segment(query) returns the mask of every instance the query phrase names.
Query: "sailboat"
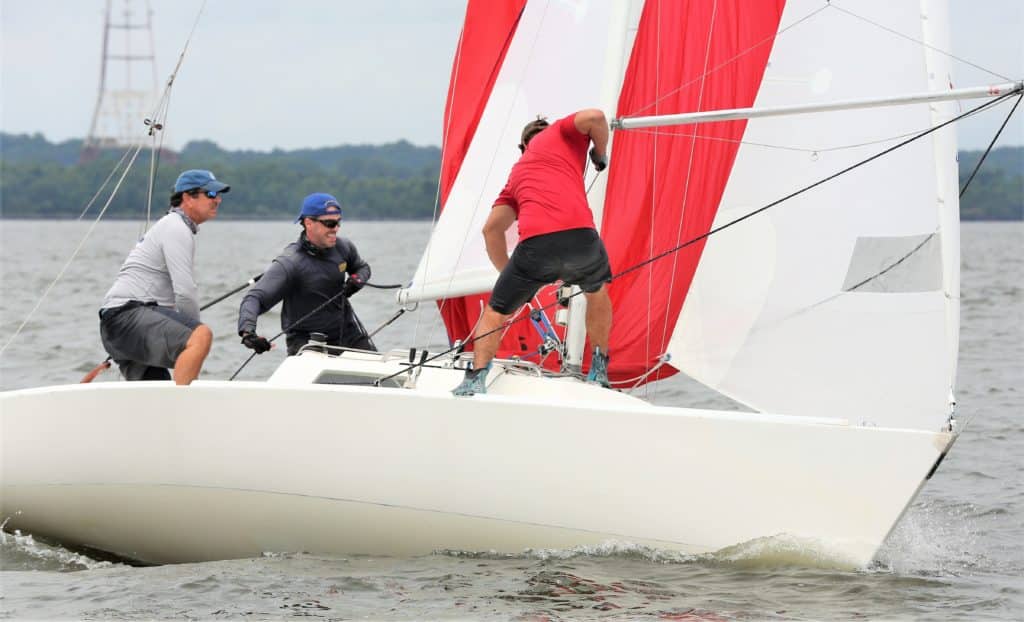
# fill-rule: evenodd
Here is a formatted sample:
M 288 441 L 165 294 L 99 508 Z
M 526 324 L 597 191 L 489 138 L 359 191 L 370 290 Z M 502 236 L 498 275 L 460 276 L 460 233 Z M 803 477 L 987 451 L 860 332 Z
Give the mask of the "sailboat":
M 0 396 L 3 526 L 64 543 L 149 563 L 200 561 L 291 551 L 418 555 L 440 550 L 509 552 L 620 542 L 698 554 L 762 538 L 793 537 L 840 564 L 868 564 L 959 435 L 953 400 L 958 343 L 959 253 L 956 175 L 953 98 L 979 96 L 951 88 L 947 16 L 943 2 L 850 4 L 804 0 L 758 2 L 470 0 L 452 72 L 445 116 L 439 217 L 416 272 L 398 297 L 402 305 L 437 301 L 453 349 L 428 357 L 406 349 L 382 354 L 338 349 L 313 342 L 262 382 L 197 381 L 187 388 L 159 382 L 85 384 L 9 391 Z M 519 129 L 539 113 L 554 118 L 594 105 L 615 118 L 609 170 L 587 175 L 588 198 L 615 270 L 611 373 L 614 388 L 628 390 L 682 372 L 751 409 L 751 413 L 653 405 L 636 394 L 586 384 L 582 297 L 547 287 L 508 328 L 485 395 L 457 399 L 449 393 L 462 377 L 475 323 L 496 275 L 485 254 L 479 230 L 516 157 Z M 875 161 L 858 164 L 901 140 L 908 144 Z M 989 96 L 1021 89 L 1020 83 L 988 88 Z

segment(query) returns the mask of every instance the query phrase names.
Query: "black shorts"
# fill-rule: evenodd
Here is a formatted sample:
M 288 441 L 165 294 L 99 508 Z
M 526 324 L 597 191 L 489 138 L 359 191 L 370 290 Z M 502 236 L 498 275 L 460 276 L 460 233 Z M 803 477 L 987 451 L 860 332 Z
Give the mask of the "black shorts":
M 531 237 L 518 244 L 496 283 L 490 299 L 490 306 L 496 311 L 505 315 L 511 314 L 532 298 L 541 287 L 559 280 L 567 284 L 578 285 L 587 293 L 597 292 L 612 276 L 607 253 L 597 231 L 591 228 L 579 228 Z

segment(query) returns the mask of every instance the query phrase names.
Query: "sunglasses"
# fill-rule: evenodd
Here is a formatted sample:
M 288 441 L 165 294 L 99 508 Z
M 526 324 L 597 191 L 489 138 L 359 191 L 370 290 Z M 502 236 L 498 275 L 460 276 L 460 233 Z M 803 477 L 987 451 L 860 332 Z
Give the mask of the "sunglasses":
M 322 219 L 312 219 L 329 229 L 337 228 L 340 224 L 340 219 L 320 220 Z
M 192 196 L 196 198 L 199 194 L 203 194 L 212 199 L 223 193 L 217 191 L 209 190 L 195 189 L 187 192 Z

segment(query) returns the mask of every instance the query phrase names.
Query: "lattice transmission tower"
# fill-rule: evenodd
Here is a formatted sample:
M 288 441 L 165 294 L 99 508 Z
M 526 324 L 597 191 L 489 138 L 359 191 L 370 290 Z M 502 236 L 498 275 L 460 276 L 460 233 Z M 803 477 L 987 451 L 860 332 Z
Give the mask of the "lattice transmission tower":
M 149 143 L 144 119 L 151 114 L 157 95 L 157 76 L 154 52 L 152 11 L 148 0 L 106 0 L 99 88 L 89 133 L 83 145 L 81 156 L 82 162 L 92 160 L 104 149 L 121 149 Z M 144 13 L 139 17 L 138 8 Z

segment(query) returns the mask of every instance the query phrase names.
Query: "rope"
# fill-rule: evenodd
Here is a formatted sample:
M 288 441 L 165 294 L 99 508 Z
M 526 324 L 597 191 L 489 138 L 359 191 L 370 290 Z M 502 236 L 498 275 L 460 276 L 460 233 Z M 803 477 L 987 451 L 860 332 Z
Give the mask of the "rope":
M 1017 99 L 1007 116 L 991 141 L 959 193 L 959 197 L 962 197 L 993 147 L 998 138 L 1008 123 L 1024 96 L 1023 92 Z
M 365 282 L 364 285 L 368 287 L 379 289 L 399 289 L 404 286 L 401 284 L 396 284 L 380 285 L 370 282 Z
M 546 3 L 541 18 L 540 25 L 537 29 L 533 41 L 528 47 L 529 53 L 523 65 L 522 73 L 516 81 L 516 95 L 517 97 L 524 82 L 524 77 L 531 69 L 537 40 L 543 31 L 543 25 L 551 5 Z M 444 308 L 448 303 L 450 299 L 446 297 L 441 299 L 438 314 L 431 323 L 430 329 L 425 342 L 429 345 L 443 313 Z M 483 186 L 481 186 L 480 192 L 477 196 L 472 213 L 474 217 L 480 208 L 483 190 Z M 496 160 L 498 156 L 498 151 L 494 151 L 487 171 L 493 171 Z M 459 247 L 459 252 L 455 259 L 455 266 L 460 263 L 465 248 L 464 244 Z M 514 110 L 510 107 L 506 113 L 504 127 L 507 128 Z M 446 291 L 450 291 L 451 286 L 455 278 L 454 271 L 448 280 Z M 428 244 L 427 251 L 431 248 L 432 239 Z M 466 236 L 470 235 L 468 230 Z
M 0 350 L 0 355 L 2 355 L 31 319 L 41 306 L 52 289 L 61 278 L 76 258 L 91 234 L 108 208 L 132 166 L 142 147 L 135 147 L 132 157 L 98 216 L 93 222 L 65 264 L 44 291 L 33 308 Z
M 344 289 L 340 291 L 326 300 L 311 311 L 282 329 L 281 331 L 267 341 L 272 343 L 297 325 L 328 306 L 344 294 Z M 257 352 L 253 352 L 230 377 L 228 381 L 233 381 L 238 375 L 251 361 L 256 356 Z M 406 311 L 402 309 L 396 315 L 368 335 L 371 337 L 388 325 L 394 321 Z M 366 281 L 365 285 L 382 289 L 392 289 L 401 287 L 401 285 L 389 285 L 383 286 L 373 285 Z
M 901 142 L 807 186 L 720 226 L 675 247 L 669 249 L 613 276 L 617 278 L 680 250 L 775 206 L 860 167 L 909 144 L 961 119 L 973 112 L 982 110 L 995 105 L 1019 91 L 1010 91 L 973 109 L 967 113 L 959 115 L 907 140 Z
M 206 303 L 200 307 L 200 311 L 203 311 L 222 301 L 257 282 L 263 275 L 262 273 L 251 278 L 245 283 L 218 297 Z M 109 368 L 113 359 L 112 355 L 108 355 L 106 359 L 84 377 L 81 383 L 86 383 L 90 382 L 102 371 Z
M 645 111 L 654 107 L 663 100 L 688 87 L 696 82 L 704 80 L 709 75 L 725 67 L 761 46 L 766 44 L 770 44 L 780 35 L 806 21 L 828 8 L 828 4 L 815 10 L 791 24 L 767 37 L 719 64 L 703 74 L 688 81 L 659 97 L 649 104 L 631 112 L 622 114 L 619 116 L 638 116 Z
M 84 208 L 77 219 L 80 222 L 96 200 L 102 193 L 104 189 L 119 169 L 134 147 L 129 147 L 111 170 L 107 177 L 93 196 Z
M 687 212 L 688 197 L 696 147 L 696 139 L 690 143 L 685 174 L 685 180 L 681 204 L 682 213 Z M 710 22 L 710 26 L 705 46 L 703 72 L 702 76 L 708 76 L 707 68 L 711 52 L 711 46 L 717 15 L 717 1 L 713 7 Z M 668 282 L 667 299 L 671 299 L 675 287 L 678 262 L 674 260 Z M 653 294 L 653 272 L 648 272 L 648 317 L 650 317 Z M 703 110 L 703 96 L 705 92 L 706 82 L 702 77 L 697 94 L 697 110 Z M 665 313 L 660 343 L 664 345 L 667 341 L 670 314 Z M 677 226 L 676 245 L 682 238 L 685 219 L 680 218 Z M 646 346 L 645 357 L 649 361 L 651 346 L 651 331 L 648 331 L 645 338 Z M 657 205 L 652 192 L 651 220 L 653 229 L 654 217 Z M 655 157 L 657 154 L 657 141 L 655 141 Z M 652 169 L 657 170 L 656 161 Z M 653 244 L 654 235 L 652 231 L 651 239 Z M 657 388 L 655 388 L 655 397 L 657 397 Z
M 612 281 L 681 250 L 808 191 L 933 133 L 974 113 L 996 105 L 1006 99 L 1019 93 L 1020 89 L 1011 91 L 931 128 L 911 138 L 871 156 L 818 181 L 804 187 L 694 238 L 651 257 L 612 276 Z M 468 343 L 472 343 L 499 331 L 504 330 L 514 322 L 523 321 L 524 317 L 503 322 L 502 325 L 475 337 L 469 341 L 441 352 L 419 363 L 411 364 L 409 369 L 431 362 L 462 348 Z M 377 379 L 377 384 L 391 379 L 409 370 L 406 370 Z M 556 301 L 540 308 L 542 312 L 560 303 Z M 566 298 L 571 298 L 584 292 L 580 291 L 571 294 Z
M 1012 79 L 1008 78 L 965 59 L 954 55 L 941 49 L 899 32 L 891 28 L 838 6 L 830 4 L 831 8 L 867 23 L 880 29 L 912 42 L 930 50 L 962 63 L 966 64 L 979 70 L 1006 81 L 1012 81 Z
M 445 121 L 445 133 L 442 140 L 438 178 L 432 217 L 432 225 L 436 226 L 438 219 L 438 213 L 440 206 L 441 183 L 444 175 L 445 154 L 449 144 L 449 133 L 451 129 L 451 123 L 454 112 L 454 105 L 448 109 L 448 115 Z M 456 89 L 459 83 L 463 38 L 465 33 L 464 28 L 460 31 L 460 35 L 456 50 L 451 87 L 452 101 L 454 102 Z M 413 343 L 418 341 L 422 318 L 422 314 L 418 314 L 414 330 Z M 424 255 L 424 269 L 428 268 L 430 263 L 430 257 L 432 246 L 428 240 Z M 432 323 L 428 337 L 428 342 L 433 333 L 434 326 Z M 442 301 L 442 308 L 445 303 Z

